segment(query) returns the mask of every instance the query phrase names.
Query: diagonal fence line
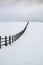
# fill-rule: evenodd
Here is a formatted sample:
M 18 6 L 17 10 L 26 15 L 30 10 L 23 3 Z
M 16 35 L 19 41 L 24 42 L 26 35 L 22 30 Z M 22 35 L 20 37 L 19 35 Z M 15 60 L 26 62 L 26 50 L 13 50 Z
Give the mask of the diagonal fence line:
M 28 21 L 24 29 L 20 32 L 15 35 L 9 35 L 9 37 L 5 36 L 5 38 L 3 38 L 0 36 L 0 50 L 1 48 L 1 46 L 6 45 L 4 46 L 8 46 L 8 44 L 11 45 L 11 43 L 15 43 L 13 42 L 20 38 L 25 31 L 29 23 L 29 21 Z M 5 44 L 1 44 L 1 43 L 3 43 Z

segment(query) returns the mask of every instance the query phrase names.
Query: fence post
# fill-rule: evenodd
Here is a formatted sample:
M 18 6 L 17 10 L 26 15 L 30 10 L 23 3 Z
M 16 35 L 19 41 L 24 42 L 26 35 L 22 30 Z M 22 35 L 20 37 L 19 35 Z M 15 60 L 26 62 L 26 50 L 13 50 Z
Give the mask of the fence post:
M 0 49 L 1 47 L 1 35 L 0 37 Z
M 9 43 L 11 46 L 11 36 L 9 34 Z
M 14 41 L 16 41 L 16 35 L 14 35 Z
M 7 46 L 7 36 L 5 36 L 5 46 Z
M 14 41 L 14 36 L 12 34 L 12 44 Z

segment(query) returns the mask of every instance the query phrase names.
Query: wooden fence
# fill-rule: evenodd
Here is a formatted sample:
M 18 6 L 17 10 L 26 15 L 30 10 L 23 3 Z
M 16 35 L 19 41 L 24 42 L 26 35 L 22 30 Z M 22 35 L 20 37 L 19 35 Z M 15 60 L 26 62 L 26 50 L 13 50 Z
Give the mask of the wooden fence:
M 6 35 L 5 38 L 2 38 L 0 35 L 0 50 L 2 45 L 3 47 L 3 45 L 8 46 L 8 43 L 10 46 L 12 42 L 13 44 L 15 40 L 16 42 L 17 38 L 18 40 L 19 38 L 25 31 L 28 25 L 29 21 L 28 21 L 24 29 L 20 32 L 15 35 L 10 35 L 7 37 Z M 2 44 L 3 43 L 5 44 Z
M 14 35 L 11 36 L 10 34 L 9 37 L 5 36 L 5 38 L 1 38 L 1 35 L 0 38 L 0 49 L 1 47 L 2 46 L 4 45 L 7 46 L 9 42 L 10 46 L 12 42 L 13 44 L 14 40 Z M 2 44 L 3 43 L 5 44 Z

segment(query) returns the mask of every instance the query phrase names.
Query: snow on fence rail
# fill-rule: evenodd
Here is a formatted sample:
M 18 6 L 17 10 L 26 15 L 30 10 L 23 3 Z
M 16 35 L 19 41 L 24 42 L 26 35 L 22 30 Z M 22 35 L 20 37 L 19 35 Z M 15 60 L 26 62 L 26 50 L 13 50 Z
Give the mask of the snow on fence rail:
M 20 32 L 15 35 L 9 35 L 9 37 L 5 36 L 5 38 L 2 38 L 0 35 L 0 49 L 1 47 L 1 46 L 5 45 L 6 47 L 9 43 L 10 46 L 12 42 L 13 44 L 15 40 L 16 42 L 17 38 L 18 40 L 19 38 L 25 31 L 28 25 L 29 21 L 28 21 L 24 29 Z M 2 44 L 3 43 L 5 44 Z

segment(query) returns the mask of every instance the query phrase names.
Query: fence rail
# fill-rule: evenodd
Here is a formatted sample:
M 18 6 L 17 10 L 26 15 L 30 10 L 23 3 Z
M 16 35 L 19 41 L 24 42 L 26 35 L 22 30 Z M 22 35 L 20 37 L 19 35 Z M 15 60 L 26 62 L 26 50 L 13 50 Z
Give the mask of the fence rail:
M 6 45 L 4 46 L 8 46 L 8 43 L 10 46 L 12 42 L 13 44 L 15 40 L 16 42 L 17 38 L 18 40 L 20 36 L 21 38 L 21 36 L 25 31 L 29 23 L 29 21 L 28 21 L 24 29 L 20 32 L 15 35 L 10 35 L 7 37 L 6 35 L 5 38 L 2 38 L 0 35 L 0 48 L 1 50 L 1 46 Z M 2 44 L 3 43 L 5 44 Z

